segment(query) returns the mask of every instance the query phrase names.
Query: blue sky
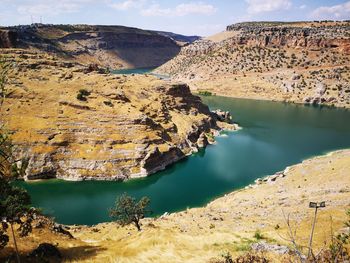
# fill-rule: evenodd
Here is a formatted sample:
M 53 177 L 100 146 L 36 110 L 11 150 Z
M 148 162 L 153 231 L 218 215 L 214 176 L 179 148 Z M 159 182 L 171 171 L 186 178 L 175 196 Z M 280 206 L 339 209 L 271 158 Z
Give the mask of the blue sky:
M 224 30 L 227 24 L 244 21 L 272 20 L 285 21 L 330 19 L 335 20 L 350 20 L 350 0 L 215 0 L 201 0 L 197 1 L 175 0 L 164 1 L 158 0 L 0 0 L 0 25 L 5 26 L 9 25 L 30 24 L 31 21 L 58 24 L 91 24 L 122 25 L 148 29 L 170 31 L 190 35 L 198 35 L 207 36 Z

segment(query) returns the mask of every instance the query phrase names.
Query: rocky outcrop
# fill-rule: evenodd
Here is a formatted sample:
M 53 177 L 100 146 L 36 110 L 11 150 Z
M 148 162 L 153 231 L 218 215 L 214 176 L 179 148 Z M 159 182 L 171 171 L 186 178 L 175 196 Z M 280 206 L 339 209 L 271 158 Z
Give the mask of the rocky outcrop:
M 0 28 L 0 48 L 9 48 L 16 47 L 17 35 L 16 31 L 4 30 Z
M 40 53 L 8 49 L 6 55 L 9 60 L 16 61 L 17 67 L 10 77 L 9 88 L 12 94 L 6 99 L 0 119 L 6 123 L 11 132 L 16 154 L 29 159 L 25 179 L 30 180 L 56 178 L 68 180 L 125 180 L 152 174 L 207 145 L 206 134 L 213 136 L 222 126 L 198 96 L 193 96 L 187 84 L 164 81 L 152 76 L 134 75 L 121 75 L 105 74 L 98 71 L 91 71 L 79 65 L 63 63 L 53 57 Z M 85 93 L 84 100 L 77 95 Z
M 144 159 L 141 162 L 141 171 L 140 175 L 143 176 L 162 170 L 164 170 L 166 166 L 179 160 L 186 156 L 185 155 L 178 147 L 170 147 L 167 151 L 163 152 L 160 152 L 158 147 L 155 147 L 152 151 L 148 152 Z
M 228 111 L 216 110 L 214 111 L 213 112 L 213 113 L 215 117 L 218 121 L 229 123 L 233 122 L 232 121 L 232 117 L 230 112 Z

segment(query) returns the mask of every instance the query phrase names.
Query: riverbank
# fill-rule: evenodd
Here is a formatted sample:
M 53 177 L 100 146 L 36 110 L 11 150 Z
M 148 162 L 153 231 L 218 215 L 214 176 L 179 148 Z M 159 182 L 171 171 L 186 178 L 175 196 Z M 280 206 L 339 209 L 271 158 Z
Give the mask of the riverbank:
M 280 87 L 270 83 L 266 79 L 274 75 L 278 74 L 277 70 L 276 72 L 271 72 L 257 76 L 254 74 L 247 74 L 244 76 L 234 76 L 226 75 L 228 76 L 211 77 L 210 79 L 200 80 L 190 80 L 183 78 L 174 78 L 178 81 L 182 81 L 187 83 L 194 94 L 199 93 L 208 92 L 214 95 L 233 98 L 237 98 L 257 100 L 262 100 L 284 102 L 305 105 L 314 105 L 334 107 L 350 109 L 350 104 L 348 100 L 345 100 L 340 102 L 324 100 L 321 104 L 319 100 L 314 103 L 308 98 L 312 98 L 313 94 L 313 91 L 300 95 L 300 93 L 285 93 Z
M 35 229 L 33 234 L 27 238 L 23 238 L 20 243 L 20 250 L 27 253 L 42 242 L 58 243 L 58 247 L 67 262 L 131 262 L 208 262 L 212 258 L 216 258 L 225 252 L 229 252 L 234 256 L 244 253 L 249 249 L 250 245 L 263 240 L 271 244 L 291 245 L 281 237 L 287 237 L 287 228 L 284 216 L 289 215 L 293 225 L 297 223 L 297 242 L 301 245 L 307 245 L 313 213 L 308 207 L 309 201 L 326 201 L 326 207 L 319 212 L 314 238 L 314 250 L 319 249 L 330 242 L 331 226 L 336 233 L 343 228 L 343 223 L 346 219 L 346 210 L 350 208 L 350 181 L 348 172 L 350 168 L 350 149 L 328 153 L 328 154 L 306 160 L 301 163 L 289 167 L 269 180 L 258 180 L 258 184 L 233 192 L 215 200 L 204 207 L 191 209 L 170 215 L 166 214 L 156 219 L 143 219 L 142 224 L 143 231 L 139 232 L 131 226 L 122 228 L 113 223 L 105 223 L 91 227 L 79 226 L 69 227 L 75 239 L 71 239 L 61 235 L 55 235 L 44 229 Z M 266 254 L 277 262 L 290 255 L 279 255 L 270 252 Z M 259 240 L 255 238 L 257 231 L 262 236 Z

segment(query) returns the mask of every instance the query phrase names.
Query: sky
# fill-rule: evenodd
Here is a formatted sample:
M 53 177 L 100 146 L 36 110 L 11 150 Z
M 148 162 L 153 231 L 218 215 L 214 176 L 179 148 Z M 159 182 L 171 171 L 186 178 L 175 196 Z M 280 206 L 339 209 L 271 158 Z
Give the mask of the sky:
M 317 20 L 350 20 L 350 0 L 202 0 L 198 1 L 172 0 L 163 1 L 159 0 L 0 0 L 0 25 L 4 26 L 37 23 L 42 22 L 48 24 L 81 24 L 120 25 L 136 27 L 146 29 L 168 31 L 188 35 L 208 36 L 225 30 L 227 25 L 238 22 L 251 21 L 284 21 Z

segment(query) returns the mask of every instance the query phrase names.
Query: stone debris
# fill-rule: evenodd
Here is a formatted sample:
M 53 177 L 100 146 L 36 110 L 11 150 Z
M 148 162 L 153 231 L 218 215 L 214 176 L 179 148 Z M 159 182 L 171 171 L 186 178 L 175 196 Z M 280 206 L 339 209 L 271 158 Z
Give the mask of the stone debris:
M 251 249 L 259 252 L 272 252 L 281 255 L 289 254 L 290 253 L 290 249 L 286 246 L 275 244 L 270 244 L 265 241 L 260 241 L 262 242 L 252 244 L 251 247 Z

